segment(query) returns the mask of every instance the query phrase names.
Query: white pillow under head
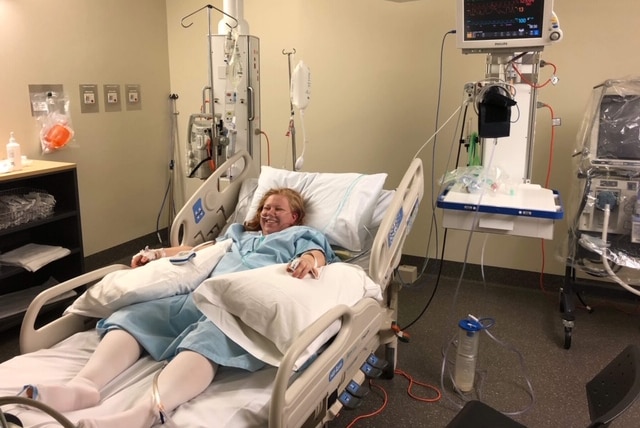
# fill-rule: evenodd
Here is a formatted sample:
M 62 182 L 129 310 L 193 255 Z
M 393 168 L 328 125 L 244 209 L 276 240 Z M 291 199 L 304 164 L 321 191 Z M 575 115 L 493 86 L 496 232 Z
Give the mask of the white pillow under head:
M 245 220 L 251 220 L 255 214 L 260 200 L 267 191 L 273 188 L 290 188 L 299 192 L 304 199 L 307 216 L 304 224 L 322 231 L 326 235 L 331 245 L 335 245 L 353 251 L 361 251 L 364 247 L 375 207 L 387 176 L 386 173 L 371 174 L 347 173 L 329 173 L 299 172 L 273 168 L 268 166 L 262 166 L 257 188 Z

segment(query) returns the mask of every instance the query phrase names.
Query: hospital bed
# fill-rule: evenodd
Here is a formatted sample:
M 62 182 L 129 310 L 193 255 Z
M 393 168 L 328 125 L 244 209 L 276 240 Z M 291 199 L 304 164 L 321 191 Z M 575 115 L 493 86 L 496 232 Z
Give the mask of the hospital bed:
M 190 428 L 218 426 L 243 427 L 314 427 L 326 425 L 344 408 L 356 401 L 345 392 L 352 381 L 362 386 L 367 377 L 379 376 L 380 361 L 388 364 L 381 372 L 391 378 L 395 367 L 397 338 L 395 330 L 399 285 L 392 280 L 393 272 L 399 263 L 403 244 L 410 230 L 423 194 L 424 181 L 421 160 L 413 159 L 397 188 L 381 191 L 377 198 L 368 231 L 372 237 L 356 255 L 351 251 L 340 252 L 343 257 L 364 265 L 372 281 L 380 286 L 382 298 L 365 297 L 352 305 L 340 304 L 327 311 L 301 333 L 282 357 L 278 367 L 269 367 L 254 373 L 222 367 L 212 383 L 202 394 L 177 408 L 169 417 L 177 426 Z M 85 274 L 48 289 L 36 297 L 27 310 L 20 334 L 21 355 L 0 364 L 0 405 L 9 396 L 15 395 L 26 383 L 62 383 L 73 377 L 86 362 L 99 341 L 94 328 L 96 319 L 69 312 L 41 327 L 35 327 L 39 312 L 46 302 L 61 294 L 91 286 L 110 273 L 129 268 L 123 265 L 112 265 Z M 258 187 L 262 176 L 247 152 L 239 152 L 231 158 L 206 180 L 177 215 L 170 232 L 171 244 L 195 244 L 215 238 L 251 198 L 245 195 Z M 145 356 L 101 390 L 102 400 L 98 406 L 64 414 L 70 421 L 107 415 L 129 408 L 142 394 L 148 394 L 155 374 L 164 364 Z M 11 404 L 2 406 L 3 411 L 18 416 L 26 427 L 56 427 L 61 425 L 49 415 L 37 409 Z M 295 364 L 314 342 L 337 323 L 339 330 L 299 368 Z

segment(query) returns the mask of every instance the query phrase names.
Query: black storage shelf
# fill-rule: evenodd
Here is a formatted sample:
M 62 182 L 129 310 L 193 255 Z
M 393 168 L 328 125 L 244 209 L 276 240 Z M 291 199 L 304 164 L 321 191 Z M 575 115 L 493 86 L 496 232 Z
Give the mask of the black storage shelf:
M 61 246 L 70 250 L 70 254 L 51 262 L 34 272 L 16 266 L 0 265 L 0 329 L 15 324 L 22 316 L 32 298 L 38 293 L 51 284 L 65 281 L 84 273 L 84 260 L 77 179 L 76 164 L 35 160 L 32 164 L 18 171 L 0 175 L 0 192 L 20 191 L 24 189 L 34 189 L 53 195 L 56 201 L 53 214 L 45 218 L 32 221 L 0 230 L 0 253 L 4 253 L 30 243 L 57 246 Z M 60 305 L 52 304 L 52 308 Z

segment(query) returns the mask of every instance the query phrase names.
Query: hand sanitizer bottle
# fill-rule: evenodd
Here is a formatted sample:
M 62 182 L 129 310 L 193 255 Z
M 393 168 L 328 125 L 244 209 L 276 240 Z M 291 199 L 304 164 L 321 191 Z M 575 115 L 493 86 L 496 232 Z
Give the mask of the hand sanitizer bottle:
M 14 136 L 14 132 L 11 132 L 9 141 L 7 145 L 6 144 L 7 157 L 14 171 L 22 169 L 22 159 L 21 155 L 20 146 L 17 142 Z

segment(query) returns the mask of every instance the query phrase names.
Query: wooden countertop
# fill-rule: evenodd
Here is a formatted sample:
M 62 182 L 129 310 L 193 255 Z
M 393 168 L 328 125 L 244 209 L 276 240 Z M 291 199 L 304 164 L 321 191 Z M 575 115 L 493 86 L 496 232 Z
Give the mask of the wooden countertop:
M 60 162 L 41 160 L 31 160 L 31 164 L 27 166 L 23 166 L 21 170 L 4 173 L 0 173 L 0 182 L 9 181 L 15 179 L 26 178 L 37 175 L 42 173 L 62 171 L 72 169 L 76 167 L 75 163 Z

